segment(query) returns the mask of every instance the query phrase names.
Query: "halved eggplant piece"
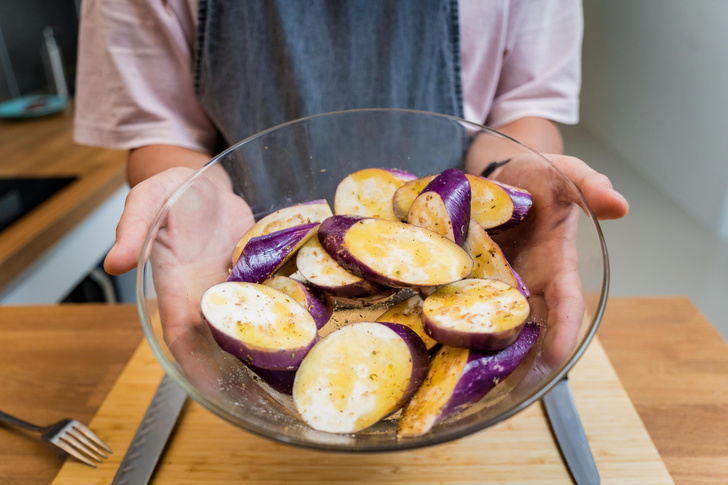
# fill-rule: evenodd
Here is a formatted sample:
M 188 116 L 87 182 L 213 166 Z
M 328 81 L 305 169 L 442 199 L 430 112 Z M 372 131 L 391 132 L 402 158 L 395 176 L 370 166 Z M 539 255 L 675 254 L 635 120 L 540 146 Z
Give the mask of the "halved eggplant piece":
M 407 181 L 417 179 L 415 175 L 399 170 L 375 168 L 361 170 L 353 173 L 344 178 L 337 187 L 334 202 L 334 213 L 341 216 L 346 214 L 397 220 L 393 212 L 391 201 L 396 190 Z
M 263 284 L 276 289 L 290 296 L 307 310 L 313 317 L 319 329 L 323 327 L 331 318 L 333 311 L 333 303 L 328 295 L 323 295 L 320 291 L 304 283 L 293 278 L 282 276 L 275 276 L 264 281 Z
M 302 362 L 296 374 L 293 391 L 294 403 L 303 420 L 314 429 L 337 433 L 357 432 L 374 424 L 400 407 L 411 397 L 423 381 L 428 363 L 427 352 L 421 339 L 410 329 L 402 325 L 388 323 L 360 322 L 345 326 L 333 332 L 318 342 Z
M 405 407 L 398 423 L 398 436 L 404 438 L 423 436 L 437 423 L 451 415 L 461 411 L 481 399 L 501 381 L 511 374 L 525 358 L 538 339 L 540 328 L 537 324 L 527 324 L 516 341 L 508 347 L 496 353 L 487 353 L 446 346 L 441 347 L 432 360 L 425 381 Z
M 414 200 L 407 215 L 407 223 L 429 229 L 453 241 L 461 247 L 466 236 L 470 219 L 471 205 L 471 191 L 468 179 L 460 170 L 452 168 L 444 171 L 430 182 Z
M 475 175 L 468 175 L 473 193 L 473 203 L 471 213 L 471 217 L 475 218 L 484 229 L 493 234 L 504 231 L 516 225 L 525 218 L 533 203 L 532 195 L 527 190 Z
M 528 191 L 479 176 L 466 174 L 471 190 L 471 208 L 470 217 L 474 218 L 489 232 L 501 232 L 517 224 L 526 216 L 532 204 L 532 196 Z M 392 200 L 394 214 L 401 219 L 405 220 L 414 201 L 422 191 L 438 175 L 432 175 L 403 184 L 395 193 Z
M 472 272 L 473 262 L 469 255 L 458 245 L 446 238 L 430 230 L 404 223 L 374 218 L 364 218 L 356 216 L 334 216 L 325 220 L 319 228 L 318 236 L 322 246 L 342 267 L 364 279 L 386 286 L 397 287 L 412 287 L 435 286 L 460 280 Z
M 419 294 L 415 294 L 391 307 L 376 319 L 379 322 L 389 322 L 403 325 L 413 330 L 423 341 L 428 351 L 440 344 L 427 335 L 424 329 L 422 317 L 422 311 L 423 299 Z
M 309 283 L 327 293 L 337 297 L 348 298 L 359 298 L 368 297 L 381 291 L 382 287 L 375 283 L 366 280 L 344 269 L 323 247 L 317 237 L 312 237 L 299 250 L 296 259 L 297 270 Z
M 486 279 L 467 279 L 443 286 L 425 299 L 423 306 L 423 317 L 425 332 L 436 341 L 449 346 L 484 351 L 498 351 L 510 345 L 516 340 L 528 317 L 530 309 L 527 299 L 515 288 L 496 280 Z
M 333 214 L 328 202 L 324 199 L 320 199 L 283 208 L 272 213 L 262 218 L 251 227 L 236 244 L 232 256 L 232 264 L 234 265 L 238 260 L 243 249 L 250 239 L 293 227 L 314 222 L 320 222 Z
M 291 297 L 273 288 L 260 284 L 241 282 L 224 282 L 211 287 L 202 295 L 201 308 L 204 317 L 212 331 L 213 336 L 220 347 L 245 362 L 261 368 L 276 370 L 295 370 L 319 337 L 316 323 L 310 313 Z
M 272 233 L 250 239 L 243 249 L 227 280 L 232 281 L 260 283 L 272 275 L 295 255 L 299 248 L 315 234 L 318 223 L 310 223 L 285 229 Z
M 474 269 L 468 278 L 485 278 L 498 280 L 518 289 L 527 299 L 531 295 L 522 279 L 509 263 L 500 247 L 492 239 L 479 223 L 471 218 L 467 237 L 463 246 L 475 263 Z

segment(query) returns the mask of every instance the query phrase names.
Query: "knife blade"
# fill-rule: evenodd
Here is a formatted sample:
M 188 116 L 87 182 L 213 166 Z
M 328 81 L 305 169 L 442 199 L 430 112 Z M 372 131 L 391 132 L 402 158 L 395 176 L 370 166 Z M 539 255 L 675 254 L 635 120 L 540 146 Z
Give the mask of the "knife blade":
M 600 484 L 600 477 L 570 389 L 567 377 L 565 377 L 547 394 L 543 398 L 543 403 L 552 428 L 560 448 L 574 480 L 578 485 L 587 484 Z
M 148 484 L 186 399 L 186 393 L 166 374 L 157 389 L 152 400 L 112 482 L 112 485 L 144 485 Z

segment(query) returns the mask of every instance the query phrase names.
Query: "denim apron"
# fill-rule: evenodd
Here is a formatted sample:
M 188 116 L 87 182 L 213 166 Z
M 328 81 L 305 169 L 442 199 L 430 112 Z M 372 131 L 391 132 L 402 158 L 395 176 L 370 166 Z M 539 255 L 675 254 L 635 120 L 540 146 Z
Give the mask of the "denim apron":
M 361 108 L 403 108 L 428 111 L 462 117 L 463 109 L 457 0 L 274 0 L 262 1 L 200 0 L 195 67 L 195 92 L 201 104 L 220 132 L 220 150 L 259 132 L 285 122 L 320 113 Z M 235 184 L 246 178 L 245 197 L 255 205 L 256 193 L 275 189 L 283 184 L 301 184 L 301 174 L 329 170 L 340 164 L 339 160 L 317 157 L 316 166 L 309 166 L 311 147 L 291 146 L 280 150 L 288 154 L 296 152 L 301 164 L 299 174 L 266 166 L 249 166 L 232 174 Z M 462 158 L 462 152 L 454 154 L 417 153 L 416 147 L 409 158 L 416 167 L 396 160 L 397 168 L 428 174 L 453 166 L 452 156 Z M 356 138 L 366 128 L 359 120 L 354 127 L 341 123 L 332 124 L 327 135 L 331 141 Z M 388 162 L 362 154 L 362 166 L 387 166 Z M 453 133 L 441 133 L 449 140 L 463 136 L 461 128 L 453 127 Z M 379 146 L 371 155 L 381 157 L 388 147 Z M 412 130 L 411 126 L 387 126 L 388 130 Z M 267 207 L 259 206 L 254 212 L 264 212 Z M 248 154 L 247 160 L 256 160 L 255 154 Z M 372 118 L 372 125 L 382 122 Z

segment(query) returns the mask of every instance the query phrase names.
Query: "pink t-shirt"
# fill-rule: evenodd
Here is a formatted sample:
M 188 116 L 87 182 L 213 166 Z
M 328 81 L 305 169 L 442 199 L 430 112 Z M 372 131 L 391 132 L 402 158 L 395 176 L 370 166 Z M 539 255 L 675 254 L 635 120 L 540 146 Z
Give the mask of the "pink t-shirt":
M 171 144 L 212 154 L 217 132 L 194 95 L 192 66 L 197 24 L 197 0 L 86 0 L 82 4 L 75 119 L 75 141 L 81 144 L 126 149 L 153 144 Z M 581 0 L 459 0 L 464 116 L 467 120 L 497 128 L 522 117 L 535 116 L 569 124 L 578 122 L 583 18 Z

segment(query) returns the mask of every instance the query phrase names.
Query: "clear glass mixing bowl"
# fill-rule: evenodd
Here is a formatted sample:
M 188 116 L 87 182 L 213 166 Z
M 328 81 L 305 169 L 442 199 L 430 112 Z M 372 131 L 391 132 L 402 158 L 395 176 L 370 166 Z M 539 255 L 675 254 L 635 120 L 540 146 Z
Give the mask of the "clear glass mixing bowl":
M 354 452 L 401 450 L 443 443 L 482 430 L 518 413 L 547 393 L 575 364 L 595 334 L 606 302 L 608 285 L 608 258 L 600 227 L 577 188 L 543 156 L 496 131 L 449 116 L 405 110 L 379 109 L 336 112 L 310 117 L 281 125 L 246 139 L 215 157 L 178 188 L 160 211 L 146 238 L 138 266 L 138 307 L 145 335 L 165 371 L 195 400 L 215 414 L 248 431 L 277 441 L 316 449 Z M 240 361 L 218 348 L 200 314 L 200 297 L 207 288 L 226 279 L 233 247 L 246 228 L 241 221 L 242 196 L 258 218 L 287 205 L 324 198 L 332 204 L 336 185 L 349 173 L 368 167 L 399 168 L 423 177 L 451 167 L 474 167 L 492 161 L 481 159 L 485 150 L 511 158 L 493 178 L 530 190 L 534 198 L 534 208 L 519 226 L 495 237 L 530 290 L 531 320 L 542 324 L 542 331 L 535 348 L 519 368 L 479 402 L 457 416 L 450 417 L 419 438 L 397 439 L 396 414 L 368 429 L 354 434 L 334 434 L 313 430 L 298 417 L 290 398 L 277 393 L 258 380 Z M 224 167 L 233 181 L 235 195 L 226 193 L 210 182 L 209 174 Z M 367 309 L 377 315 L 385 309 Z

